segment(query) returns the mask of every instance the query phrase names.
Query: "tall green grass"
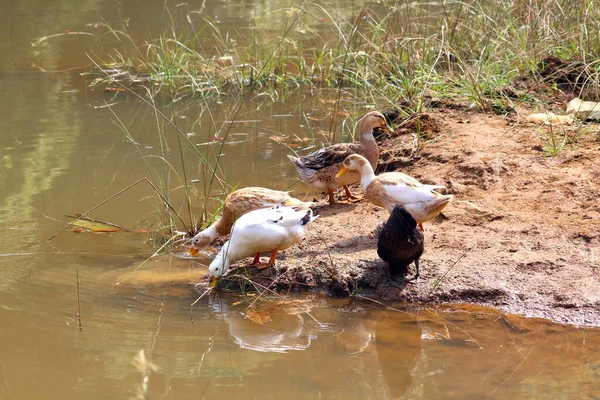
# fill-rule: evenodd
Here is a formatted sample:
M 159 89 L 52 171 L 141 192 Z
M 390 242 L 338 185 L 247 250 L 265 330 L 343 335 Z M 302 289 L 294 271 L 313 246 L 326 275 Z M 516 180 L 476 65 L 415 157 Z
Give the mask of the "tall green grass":
M 314 2 L 303 2 L 272 12 L 272 17 L 284 21 L 283 30 L 227 29 L 201 9 L 196 11 L 181 7 L 163 10 L 169 24 L 153 38 L 147 25 L 148 39 L 140 43 L 126 28 L 118 30 L 106 25 L 107 32 L 122 44 L 107 54 L 93 56 L 97 68 L 93 85 L 121 85 L 139 96 L 155 113 L 160 153 L 151 157 L 161 160 L 157 169 L 139 149 L 149 172 L 149 179 L 161 194 L 157 209 L 167 217 L 163 224 L 173 235 L 181 223 L 190 234 L 211 222 L 215 215 L 207 212 L 210 192 L 217 187 L 222 200 L 230 187 L 220 165 L 220 154 L 229 130 L 225 129 L 219 151 L 211 159 L 191 142 L 178 125 L 177 101 L 183 97 L 195 97 L 210 111 L 210 101 L 223 96 L 238 97 L 240 106 L 248 94 L 278 98 L 300 87 L 336 89 L 328 142 L 339 140 L 333 122 L 344 92 L 351 91 L 356 103 L 395 107 L 408 115 L 421 112 L 432 97 L 467 103 L 481 110 L 503 113 L 526 101 L 535 107 L 547 108 L 547 97 L 560 77 L 542 77 L 539 62 L 550 55 L 587 67 L 581 85 L 584 89 L 598 87 L 598 58 L 600 54 L 600 9 L 593 1 L 529 0 L 413 2 L 384 0 L 358 4 L 351 12 L 334 10 Z M 190 148 L 203 172 L 203 213 L 198 220 L 193 217 L 184 155 Z M 176 164 L 169 162 L 166 134 L 176 134 L 179 156 Z M 173 185 L 184 191 L 184 202 L 178 206 L 170 204 Z M 353 125 L 341 126 L 342 135 L 352 135 Z M 115 115 L 115 119 L 134 144 L 126 127 Z M 551 147 L 560 151 L 562 142 L 552 140 Z M 228 119 L 235 120 L 238 110 Z M 157 101 L 168 104 L 159 108 Z
M 529 76 L 536 81 L 540 62 L 547 54 L 592 65 L 591 79 L 586 84 L 590 86 L 597 84 L 595 69 L 600 51 L 600 9 L 593 1 L 537 0 L 410 2 L 388 1 L 358 5 L 351 13 L 338 11 L 308 1 L 273 13 L 273 17 L 285 20 L 283 31 L 277 33 L 254 30 L 226 30 L 202 11 L 177 10 L 178 14 L 169 18 L 171 25 L 154 39 L 138 44 L 127 32 L 106 28 L 124 43 L 129 43 L 127 52 L 117 50 L 99 60 L 104 69 L 111 72 L 109 76 L 100 75 L 94 83 L 106 83 L 116 79 L 123 83 L 154 88 L 174 96 L 205 96 L 240 95 L 247 91 L 272 92 L 301 85 L 310 85 L 360 89 L 366 101 L 403 107 L 408 113 L 422 110 L 424 96 L 457 98 L 468 101 L 483 110 L 507 111 L 518 101 L 531 101 L 530 91 L 505 91 L 518 77 Z

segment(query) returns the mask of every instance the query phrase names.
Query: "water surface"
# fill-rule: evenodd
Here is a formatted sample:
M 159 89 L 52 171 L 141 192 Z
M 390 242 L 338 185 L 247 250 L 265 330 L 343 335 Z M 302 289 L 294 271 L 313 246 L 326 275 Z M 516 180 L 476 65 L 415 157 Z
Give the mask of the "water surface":
M 67 229 L 48 244 L 47 240 L 70 220 L 63 215 L 86 211 L 141 178 L 154 174 L 158 182 L 168 181 L 173 202 L 188 220 L 183 204 L 182 177 L 164 167 L 161 156 L 181 171 L 178 137 L 172 127 L 134 96 L 91 89 L 79 72 L 90 68 L 86 53 L 106 51 L 91 35 L 57 37 L 36 48 L 30 45 L 40 38 L 65 31 L 85 31 L 86 25 L 104 21 L 123 28 L 128 20 L 130 33 L 140 42 L 164 25 L 163 2 L 81 1 L 15 3 L 3 5 L 8 22 L 0 25 L 0 52 L 11 55 L 0 59 L 0 399 L 41 398 L 131 398 L 136 396 L 143 380 L 134 360 L 141 349 L 158 368 L 149 378 L 151 398 L 324 398 L 328 399 L 451 398 L 594 398 L 600 391 L 599 331 L 558 325 L 538 320 L 524 320 L 488 310 L 470 309 L 458 312 L 415 310 L 401 304 L 388 308 L 366 299 L 334 300 L 318 296 L 293 295 L 294 304 L 281 298 L 222 293 L 207 295 L 190 307 L 199 295 L 192 283 L 201 281 L 206 269 L 180 255 L 154 257 L 135 273 L 131 272 L 154 252 L 148 235 L 127 233 L 111 234 L 74 233 Z M 358 89 L 340 92 L 303 88 L 274 97 L 257 95 L 238 98 L 158 104 L 198 148 L 208 164 L 187 144 L 182 145 L 194 216 L 203 213 L 205 197 L 221 192 L 220 184 L 210 184 L 210 168 L 216 168 L 227 187 L 259 185 L 292 190 L 298 197 L 318 196 L 297 181 L 296 172 L 285 155 L 307 152 L 337 135 L 336 140 L 352 139 L 352 119 L 369 109 Z M 284 25 L 272 15 L 281 15 L 290 3 L 259 1 L 237 2 L 207 2 L 207 13 L 216 17 L 222 29 L 279 31 Z M 157 219 L 155 195 L 148 185 L 138 185 L 92 212 L 93 217 L 133 228 L 151 228 Z M 361 4 L 331 1 L 326 4 L 348 18 Z M 80 278 L 82 332 L 77 327 L 76 272 Z M 245 317 L 249 305 L 267 320 L 261 325 Z M 336 98 L 346 113 L 330 115 Z M 129 140 L 122 131 L 121 122 L 132 135 Z M 224 139 L 223 156 L 216 162 Z M 208 201 L 207 208 L 214 209 L 216 202 Z

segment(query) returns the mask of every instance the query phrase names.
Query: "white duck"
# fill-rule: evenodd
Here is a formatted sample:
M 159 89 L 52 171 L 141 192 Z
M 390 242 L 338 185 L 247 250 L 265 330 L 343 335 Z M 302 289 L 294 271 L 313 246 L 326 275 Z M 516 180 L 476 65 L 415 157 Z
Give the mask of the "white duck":
M 273 265 L 278 251 L 284 250 L 301 241 L 305 235 L 305 226 L 316 219 L 311 209 L 305 210 L 299 210 L 295 207 L 279 206 L 270 208 L 251 211 L 240 217 L 235 223 L 231 231 L 230 239 L 226 242 L 209 267 L 209 276 L 216 278 L 222 276 L 228 271 L 230 264 L 253 254 L 257 254 L 255 261 L 261 253 L 271 251 L 272 255 L 267 264 L 257 264 L 264 267 Z
M 443 195 L 433 190 L 446 187 L 439 185 L 426 185 L 407 175 L 399 172 L 388 172 L 375 176 L 372 166 L 367 159 L 360 155 L 354 154 L 347 157 L 343 162 L 338 177 L 349 171 L 359 171 L 361 176 L 361 184 L 366 198 L 375 205 L 386 208 L 391 214 L 396 204 L 402 204 L 407 211 L 411 214 L 421 228 L 423 229 L 422 223 L 429 221 L 436 217 L 446 205 L 452 201 L 453 195 Z
M 215 238 L 229 234 L 234 223 L 237 218 L 242 215 L 253 210 L 262 209 L 275 206 L 294 206 L 300 209 L 306 209 L 310 207 L 312 203 L 304 202 L 292 197 L 286 192 L 273 190 L 260 187 L 247 187 L 234 191 L 227 196 L 223 205 L 222 213 L 222 217 L 218 219 L 207 228 L 195 235 L 192 239 L 192 246 L 190 249 L 190 254 L 194 255 L 198 253 L 201 248 L 211 243 Z

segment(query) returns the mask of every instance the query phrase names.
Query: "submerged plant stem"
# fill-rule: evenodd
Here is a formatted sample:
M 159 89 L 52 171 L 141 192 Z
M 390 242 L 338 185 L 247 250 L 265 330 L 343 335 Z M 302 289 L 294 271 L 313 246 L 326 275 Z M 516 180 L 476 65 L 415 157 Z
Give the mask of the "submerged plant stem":
M 78 270 L 76 270 L 76 288 L 77 308 L 77 318 L 79 330 L 82 331 L 81 311 L 80 302 L 80 292 L 79 288 L 80 282 Z

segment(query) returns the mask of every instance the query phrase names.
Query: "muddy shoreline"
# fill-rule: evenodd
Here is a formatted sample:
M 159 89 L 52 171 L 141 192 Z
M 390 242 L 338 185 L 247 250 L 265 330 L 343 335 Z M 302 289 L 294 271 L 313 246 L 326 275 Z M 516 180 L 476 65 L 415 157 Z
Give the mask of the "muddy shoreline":
M 416 305 L 433 305 L 447 303 L 470 303 L 489 306 L 511 313 L 544 318 L 563 323 L 600 326 L 600 259 L 600 203 L 597 199 L 600 195 L 600 143 L 595 129 L 554 157 L 549 157 L 544 150 L 544 129 L 524 122 L 520 119 L 444 108 L 422 117 L 419 123 L 401 123 L 395 134 L 378 138 L 382 155 L 378 171 L 400 170 L 426 183 L 444 184 L 456 198 L 435 221 L 425 224 L 425 252 L 421 260 L 421 277 L 418 283 L 406 285 L 403 290 L 385 285 L 385 266 L 376 253 L 376 240 L 370 237 L 370 231 L 381 221 L 387 218 L 387 212 L 366 202 L 328 206 L 324 198 L 319 198 L 316 209 L 321 215 L 308 231 L 305 241 L 285 252 L 273 268 L 260 271 L 256 269 L 242 270 L 254 281 L 282 292 L 293 290 L 325 291 L 332 296 L 364 295 L 380 300 L 405 302 Z M 413 134 L 418 125 L 425 140 L 416 148 Z M 235 270 L 219 286 L 235 288 Z M 303 187 L 297 187 L 294 195 L 301 197 Z M 581 129 L 581 126 L 569 126 L 558 129 Z M 352 191 L 361 193 L 357 185 Z

